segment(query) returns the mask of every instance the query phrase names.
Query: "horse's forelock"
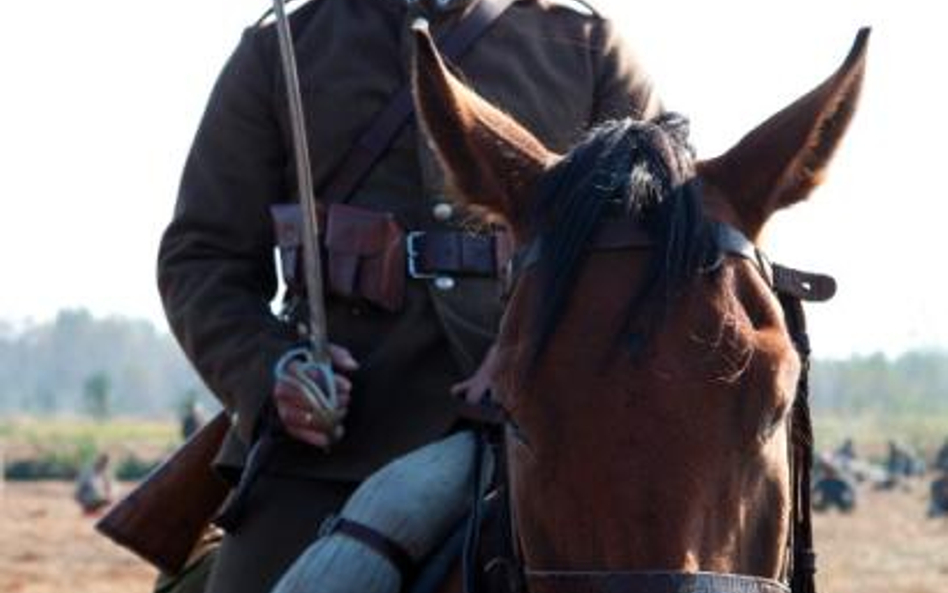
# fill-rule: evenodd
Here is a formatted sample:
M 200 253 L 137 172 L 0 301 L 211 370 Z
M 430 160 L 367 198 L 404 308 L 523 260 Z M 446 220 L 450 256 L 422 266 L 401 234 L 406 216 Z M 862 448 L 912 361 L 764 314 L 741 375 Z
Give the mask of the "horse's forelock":
M 697 189 L 691 181 L 693 174 L 693 151 L 687 141 L 687 120 L 675 114 L 667 114 L 654 121 L 638 122 L 627 119 L 606 123 L 596 128 L 538 183 L 533 219 L 533 234 L 542 247 L 538 266 L 539 284 L 532 323 L 531 370 L 536 364 L 562 316 L 568 296 L 587 253 L 586 247 L 602 217 L 619 215 L 640 221 L 655 243 L 645 281 L 628 309 L 629 322 L 640 307 L 658 302 L 665 309 L 684 281 L 690 277 L 710 258 L 705 221 Z

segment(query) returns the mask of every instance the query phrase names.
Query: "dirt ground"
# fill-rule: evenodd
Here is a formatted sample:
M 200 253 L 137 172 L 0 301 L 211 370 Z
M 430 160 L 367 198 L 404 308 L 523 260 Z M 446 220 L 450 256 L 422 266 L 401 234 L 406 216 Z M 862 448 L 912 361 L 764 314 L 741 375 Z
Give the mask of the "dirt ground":
M 859 490 L 858 505 L 851 515 L 832 513 L 816 516 L 814 539 L 818 555 L 820 593 L 948 593 L 948 518 L 926 518 L 930 478 L 912 482 L 907 489 L 892 491 L 875 491 L 865 488 Z
M 7 482 L 0 493 L 0 593 L 63 593 L 74 591 L 85 593 L 148 593 L 154 581 L 157 572 L 133 555 L 98 534 L 93 527 L 95 518 L 85 517 L 71 497 L 72 484 L 52 482 Z
M 0 491 L 0 593 L 64 593 L 68 591 L 87 593 L 149 593 L 155 576 L 153 569 L 93 531 L 93 519 L 83 517 L 70 498 L 71 485 L 63 483 L 7 483 Z M 816 542 L 820 558 L 820 593 L 945 593 L 948 589 L 948 520 L 925 519 L 926 485 L 918 481 L 908 491 L 886 492 L 860 491 L 859 508 L 851 515 L 830 514 L 817 516 Z

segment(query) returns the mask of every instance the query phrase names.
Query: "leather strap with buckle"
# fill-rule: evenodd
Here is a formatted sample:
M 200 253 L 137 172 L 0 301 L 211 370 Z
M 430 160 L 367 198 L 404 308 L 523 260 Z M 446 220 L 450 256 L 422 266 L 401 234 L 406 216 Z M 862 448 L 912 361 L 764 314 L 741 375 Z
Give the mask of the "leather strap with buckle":
M 478 234 L 447 230 L 407 232 L 406 240 L 407 244 L 408 276 L 417 279 L 429 279 L 441 276 L 460 277 L 497 277 L 504 251 L 502 233 Z

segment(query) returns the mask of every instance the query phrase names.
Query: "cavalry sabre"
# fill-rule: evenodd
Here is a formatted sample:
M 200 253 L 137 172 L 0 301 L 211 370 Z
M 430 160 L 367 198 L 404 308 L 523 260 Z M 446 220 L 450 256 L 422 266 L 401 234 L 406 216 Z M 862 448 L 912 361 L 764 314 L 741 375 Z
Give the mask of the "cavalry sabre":
M 272 0 L 288 103 L 299 198 L 303 218 L 302 261 L 309 318 L 308 329 L 308 346 L 290 350 L 276 363 L 275 372 L 278 379 L 294 384 L 310 401 L 319 426 L 327 429 L 331 437 L 336 434 L 341 417 L 329 350 L 323 293 L 323 278 L 320 256 L 320 236 L 302 103 L 292 35 L 285 9 L 285 0 Z M 298 372 L 289 372 L 290 363 L 296 363 Z

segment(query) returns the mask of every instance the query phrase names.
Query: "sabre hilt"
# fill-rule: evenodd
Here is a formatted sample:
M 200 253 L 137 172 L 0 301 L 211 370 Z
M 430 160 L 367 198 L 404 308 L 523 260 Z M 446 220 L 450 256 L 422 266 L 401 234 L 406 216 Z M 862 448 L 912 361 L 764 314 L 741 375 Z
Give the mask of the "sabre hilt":
M 309 348 L 299 347 L 288 351 L 277 361 L 274 370 L 276 380 L 291 385 L 308 400 L 312 410 L 314 426 L 321 430 L 332 440 L 336 440 L 342 436 L 341 421 L 344 414 L 337 391 L 333 368 L 331 362 L 318 360 Z

